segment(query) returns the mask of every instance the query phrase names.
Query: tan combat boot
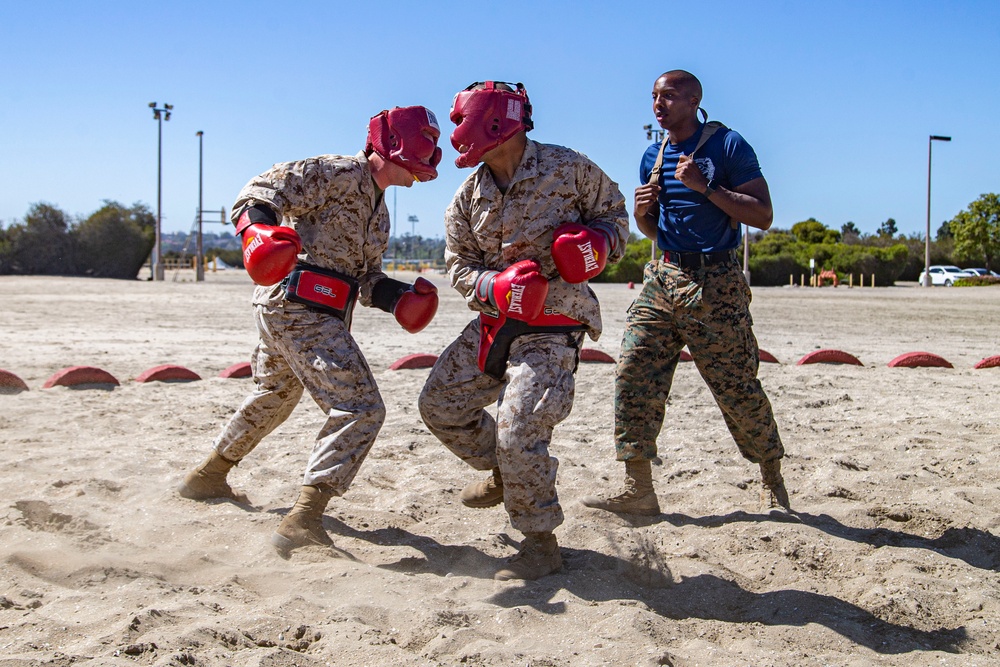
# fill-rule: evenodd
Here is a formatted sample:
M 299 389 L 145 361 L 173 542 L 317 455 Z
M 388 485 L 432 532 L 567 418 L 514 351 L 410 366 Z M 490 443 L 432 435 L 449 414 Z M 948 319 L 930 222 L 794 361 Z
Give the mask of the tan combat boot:
M 505 567 L 495 574 L 495 579 L 505 581 L 514 579 L 521 580 L 535 580 L 541 577 L 559 571 L 562 566 L 561 556 L 555 535 L 551 532 L 527 532 L 518 553 L 509 558 Z
M 227 474 L 237 463 L 224 458 L 214 448 L 208 458 L 199 466 L 187 474 L 177 490 L 182 497 L 194 500 L 206 500 L 218 498 L 226 498 L 249 504 L 249 500 L 245 494 L 231 488 L 227 481 Z
M 652 482 L 651 462 L 647 460 L 629 460 L 625 462 L 626 471 L 624 492 L 611 498 L 602 498 L 594 496 L 587 496 L 580 500 L 582 504 L 589 507 L 618 513 L 651 516 L 660 515 L 660 510 Z
M 463 505 L 473 508 L 486 508 L 493 507 L 503 502 L 503 484 L 500 469 L 496 466 L 488 479 L 467 485 L 460 494 L 460 498 Z
M 784 513 L 791 512 L 789 497 L 780 471 L 781 465 L 780 458 L 759 463 L 762 476 L 762 482 L 763 486 L 761 496 L 762 511 L 767 512 L 775 511 Z
M 281 556 L 285 558 L 295 549 L 306 546 L 333 546 L 333 542 L 322 526 L 323 513 L 332 497 L 336 494 L 333 487 L 304 485 L 295 504 L 281 522 L 271 538 L 271 542 Z

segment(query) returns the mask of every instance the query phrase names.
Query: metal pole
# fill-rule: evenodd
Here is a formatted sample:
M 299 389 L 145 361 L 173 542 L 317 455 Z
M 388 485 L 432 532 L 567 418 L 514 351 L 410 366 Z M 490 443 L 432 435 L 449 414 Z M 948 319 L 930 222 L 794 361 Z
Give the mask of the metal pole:
M 203 201 L 203 132 L 198 130 L 197 134 L 199 141 L 199 186 L 198 209 L 197 253 L 196 276 L 196 282 L 205 281 L 204 270 L 203 239 L 202 231 Z
M 154 281 L 164 281 L 164 272 L 162 262 L 161 230 L 162 220 L 162 117 L 157 113 L 158 131 L 158 172 L 157 195 L 157 223 L 155 233 L 155 250 Z
M 749 226 L 744 223 L 744 241 L 743 264 L 743 271 L 747 284 L 750 285 L 749 254 Z
M 933 141 L 929 136 L 928 143 L 927 191 L 927 204 L 926 219 L 925 242 L 925 259 L 923 283 L 923 287 L 930 287 L 932 283 L 929 273 L 930 259 L 930 218 L 931 196 L 931 165 L 932 147 Z
M 925 261 L 923 287 L 931 287 L 932 283 L 931 277 L 929 273 L 930 259 L 930 231 L 931 227 L 930 223 L 931 215 L 931 174 L 932 152 L 932 145 L 934 140 L 950 142 L 952 137 L 936 135 L 930 135 L 928 142 L 927 192 L 927 205 L 925 239 Z
M 395 240 L 395 247 L 393 253 L 393 278 L 396 274 L 396 266 L 398 262 L 398 228 L 395 224 L 397 212 L 397 194 L 398 188 L 394 188 L 393 193 L 394 193 L 393 210 L 391 229 L 391 233 Z

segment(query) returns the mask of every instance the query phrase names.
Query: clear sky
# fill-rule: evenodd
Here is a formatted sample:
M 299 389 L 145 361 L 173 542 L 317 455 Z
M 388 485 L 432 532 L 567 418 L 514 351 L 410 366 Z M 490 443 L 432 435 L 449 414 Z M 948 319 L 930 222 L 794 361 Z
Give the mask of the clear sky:
M 442 122 L 444 158 L 437 181 L 391 190 L 386 199 L 397 232 L 443 237 L 443 211 L 468 171 L 455 168 L 448 113 L 454 93 L 475 80 L 523 81 L 534 105 L 535 140 L 568 146 L 587 154 L 619 184 L 631 208 L 640 155 L 649 143 L 642 126 L 654 122 L 650 102 L 652 82 L 664 71 L 677 68 L 693 71 L 704 84 L 703 108 L 739 132 L 755 147 L 773 196 L 776 228 L 813 217 L 836 229 L 849 220 L 868 233 L 892 216 L 903 233 L 922 233 L 926 224 L 928 135 L 952 135 L 953 139 L 933 146 L 932 232 L 982 194 L 1000 190 L 1000 1 L 988 0 L 657 2 L 443 1 L 188 2 L 0 0 L 0 222 L 20 220 L 34 202 L 48 202 L 75 216 L 87 216 L 108 200 L 145 203 L 156 213 L 158 139 L 149 102 L 174 104 L 173 116 L 162 125 L 163 231 L 190 231 L 196 218 L 199 178 L 197 130 L 204 131 L 203 188 L 205 210 L 228 209 L 245 182 L 274 163 L 328 153 L 353 154 L 363 148 L 368 118 L 385 107 L 426 104 Z M 205 231 L 233 230 L 207 223 Z

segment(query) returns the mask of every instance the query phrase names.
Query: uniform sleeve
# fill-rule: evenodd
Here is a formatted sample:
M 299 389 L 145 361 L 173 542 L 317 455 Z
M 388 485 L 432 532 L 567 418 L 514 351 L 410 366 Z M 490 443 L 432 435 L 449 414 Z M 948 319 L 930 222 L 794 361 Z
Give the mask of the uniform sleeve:
M 726 156 L 726 168 L 731 187 L 738 187 L 752 180 L 763 176 L 754 150 L 743 138 L 740 134 L 734 131 L 729 131 L 725 138 L 724 149 Z
M 233 207 L 232 220 L 236 221 L 244 210 L 256 204 L 265 204 L 275 212 L 279 219 L 295 217 L 305 214 L 322 205 L 325 200 L 332 195 L 337 196 L 330 191 L 335 182 L 336 170 L 334 165 L 315 158 L 305 160 L 276 164 L 270 169 L 251 180 L 241 191 Z
M 479 276 L 489 268 L 485 266 L 482 252 L 472 230 L 468 208 L 474 186 L 473 179 L 471 178 L 464 182 L 447 208 L 445 214 L 446 247 L 445 252 L 445 261 L 452 285 L 465 299 L 470 308 L 477 311 L 482 311 L 488 309 L 475 298 L 475 285 Z
M 584 158 L 579 164 L 577 171 L 577 187 L 579 194 L 579 207 L 583 224 L 593 228 L 602 229 L 617 237 L 617 243 L 609 258 L 609 262 L 616 263 L 624 256 L 629 234 L 628 214 L 625 207 L 625 199 L 618 185 L 591 160 Z
M 371 222 L 372 227 L 363 245 L 364 262 L 368 270 L 359 279 L 359 300 L 363 306 L 372 307 L 372 290 L 375 284 L 388 277 L 382 269 L 382 258 L 388 247 L 390 228 L 390 221 L 383 202 L 376 207 L 375 213 Z

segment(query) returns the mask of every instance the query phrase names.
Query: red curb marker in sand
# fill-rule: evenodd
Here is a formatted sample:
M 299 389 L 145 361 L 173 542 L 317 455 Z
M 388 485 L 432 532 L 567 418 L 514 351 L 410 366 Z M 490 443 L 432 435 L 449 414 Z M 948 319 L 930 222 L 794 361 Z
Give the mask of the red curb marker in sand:
M 68 387 L 93 384 L 98 385 L 109 385 L 120 386 L 119 381 L 109 373 L 99 368 L 88 366 L 75 366 L 62 369 L 54 374 L 43 384 L 43 388 L 51 388 L 57 386 L 64 386 Z
M 772 363 L 780 363 L 780 361 L 767 351 L 763 350 L 759 350 L 759 359 L 761 362 Z
M 798 361 L 797 365 L 820 363 L 839 364 L 848 364 L 852 365 L 863 366 L 862 362 L 852 355 L 843 351 L 830 349 L 822 349 L 807 354 Z
M 252 377 L 252 372 L 250 362 L 240 362 L 229 367 L 220 372 L 219 377 L 238 379 Z
M 200 376 L 192 371 L 184 367 L 176 365 L 165 364 L 151 368 L 141 374 L 136 378 L 136 382 L 143 383 L 157 381 L 186 381 L 201 380 Z
M 953 365 L 942 357 L 933 353 L 923 352 L 909 352 L 898 356 L 888 363 L 888 367 L 903 367 L 907 368 L 924 367 L 934 367 L 953 368 Z
M 604 352 L 593 348 L 583 348 L 580 353 L 580 360 L 585 362 L 608 363 L 614 363 L 614 360 L 611 356 Z
M 973 368 L 978 369 L 1000 367 L 1000 355 L 995 355 L 984 358 L 976 364 Z
M 16 375 L 6 370 L 0 369 L 0 394 L 14 394 L 29 390 L 29 388 L 25 382 Z
M 401 358 L 392 363 L 389 368 L 391 370 L 414 369 L 428 368 L 432 367 L 437 359 L 436 355 L 418 353 L 408 355 Z

